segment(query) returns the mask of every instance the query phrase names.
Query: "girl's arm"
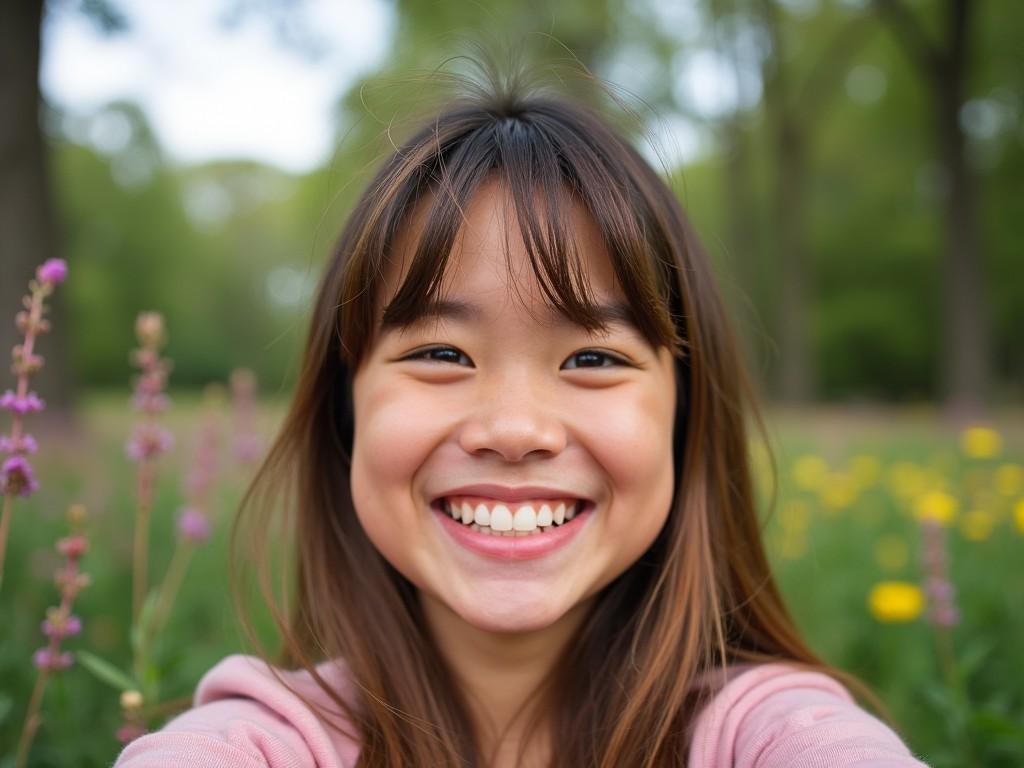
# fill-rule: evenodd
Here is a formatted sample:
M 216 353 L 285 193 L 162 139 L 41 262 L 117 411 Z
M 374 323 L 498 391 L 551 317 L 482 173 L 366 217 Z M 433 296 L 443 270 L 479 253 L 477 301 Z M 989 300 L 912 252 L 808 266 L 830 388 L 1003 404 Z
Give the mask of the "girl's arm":
M 928 768 L 914 757 L 902 741 L 890 728 L 857 705 L 845 688 L 827 675 L 801 670 L 781 664 L 769 664 L 752 668 L 727 683 L 699 717 L 691 746 L 689 765 L 693 768 L 861 768 Z
M 171 765 L 187 768 L 292 768 L 315 765 L 325 768 L 353 768 L 359 749 L 353 740 L 326 725 L 299 696 L 279 681 L 265 664 L 254 657 L 237 655 L 226 658 L 207 673 L 200 682 L 195 695 L 195 707 L 167 723 L 162 730 L 142 737 L 128 745 L 115 763 L 115 768 L 162 768 Z M 290 686 L 312 701 L 323 703 L 326 697 L 306 672 L 279 672 Z M 319 671 L 338 691 L 347 691 L 348 684 L 341 665 L 324 665 Z

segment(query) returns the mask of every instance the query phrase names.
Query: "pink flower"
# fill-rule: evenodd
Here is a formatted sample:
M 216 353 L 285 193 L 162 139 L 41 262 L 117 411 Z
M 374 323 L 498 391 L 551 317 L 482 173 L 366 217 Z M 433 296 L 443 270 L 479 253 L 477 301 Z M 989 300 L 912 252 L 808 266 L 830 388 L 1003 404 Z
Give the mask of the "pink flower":
M 68 273 L 68 268 L 65 260 L 54 258 L 47 260 L 37 268 L 36 277 L 40 282 L 54 284 L 58 284 L 64 281 Z
M 170 400 L 164 393 L 153 393 L 138 391 L 133 396 L 132 401 L 133 407 L 137 410 L 148 413 L 161 413 L 168 407 Z
M 157 456 L 170 450 L 173 445 L 173 435 L 167 430 L 154 424 L 141 424 L 135 430 L 135 434 L 126 444 L 125 448 L 127 457 L 133 461 L 138 461 Z
M 51 638 L 62 638 L 79 634 L 82 628 L 82 624 L 79 617 L 72 615 L 64 616 L 57 610 L 52 610 L 48 612 L 47 619 L 42 622 L 41 629 L 44 635 Z
M 0 452 L 9 453 L 19 453 L 32 454 L 36 452 L 38 447 L 36 441 L 32 435 L 28 434 L 23 434 L 16 440 L 6 436 L 0 436 Z
M 58 671 L 66 669 L 71 666 L 73 662 L 73 658 L 70 652 L 53 652 L 47 647 L 37 649 L 33 656 L 33 664 L 40 670 Z
M 126 745 L 145 734 L 147 731 L 143 726 L 133 723 L 129 723 L 121 726 L 116 733 L 116 737 L 121 744 Z
M 28 496 L 39 488 L 38 483 L 35 479 L 31 465 L 22 456 L 16 455 L 7 459 L 0 468 L 0 491 L 5 495 L 13 495 Z
M 8 389 L 0 398 L 0 409 L 5 409 L 23 415 L 32 412 L 42 411 L 46 404 L 33 392 L 29 392 L 23 397 L 19 397 L 12 391 Z
M 56 547 L 58 552 L 68 558 L 79 558 L 88 550 L 88 541 L 85 536 L 78 535 L 63 538 L 58 541 Z
M 177 520 L 179 534 L 185 539 L 194 543 L 201 543 L 209 537 L 211 528 L 209 520 L 202 511 L 194 507 L 184 507 Z

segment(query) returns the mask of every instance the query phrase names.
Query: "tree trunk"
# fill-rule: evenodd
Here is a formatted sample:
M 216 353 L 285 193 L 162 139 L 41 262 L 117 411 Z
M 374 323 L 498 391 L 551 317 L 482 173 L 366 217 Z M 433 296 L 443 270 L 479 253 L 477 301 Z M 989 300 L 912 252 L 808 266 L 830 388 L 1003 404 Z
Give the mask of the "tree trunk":
M 9 368 L 9 351 L 20 340 L 13 321 L 37 264 L 57 255 L 58 248 L 45 143 L 41 126 L 42 101 L 39 86 L 40 40 L 44 0 L 17 0 L 0 4 L 0 130 L 0 304 L 0 392 L 12 384 L 13 378 Z M 33 383 L 33 388 L 48 401 L 52 417 L 68 406 L 72 389 L 68 376 L 66 333 L 62 319 L 62 291 L 58 288 L 52 300 L 53 331 L 42 339 L 39 349 L 47 361 Z
M 783 112 L 779 117 L 777 129 L 777 160 L 775 194 L 775 222 L 778 233 L 778 273 L 779 339 L 780 345 L 779 396 L 782 401 L 792 404 L 804 404 L 813 397 L 812 376 L 810 368 L 807 301 L 808 289 L 806 282 L 808 271 L 805 243 L 805 139 L 796 123 Z
M 967 418 L 980 415 L 990 384 L 987 310 L 977 224 L 975 192 L 967 163 L 965 136 L 958 120 L 963 101 L 968 63 L 969 0 L 950 0 L 948 19 L 948 50 L 932 70 L 932 87 L 938 127 L 938 149 L 948 182 L 946 205 L 944 271 L 946 298 L 946 352 L 943 356 L 947 407 L 953 416 Z

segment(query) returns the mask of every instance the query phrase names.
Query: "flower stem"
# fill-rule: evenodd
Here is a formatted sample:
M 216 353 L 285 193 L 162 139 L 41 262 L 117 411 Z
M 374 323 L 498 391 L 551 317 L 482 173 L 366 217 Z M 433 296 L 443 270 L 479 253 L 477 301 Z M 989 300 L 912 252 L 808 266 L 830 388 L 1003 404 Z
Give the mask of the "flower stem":
M 154 480 L 154 468 L 151 461 L 147 458 L 140 463 L 138 478 L 138 489 L 133 556 L 133 623 L 139 622 L 147 587 L 149 522 Z
M 39 670 L 34 688 L 31 696 L 27 713 L 19 741 L 17 755 L 14 768 L 24 768 L 28 754 L 29 749 L 40 721 L 39 712 L 49 675 L 49 670 L 44 668 Z
M 0 514 L 0 588 L 2 588 L 7 540 L 9 531 L 12 506 L 12 496 L 9 494 L 5 494 L 3 504 L 2 514 Z
M 167 620 L 174 600 L 186 573 L 193 545 L 180 538 L 159 590 L 157 606 L 148 625 L 142 628 L 142 640 L 135 665 L 137 678 L 141 680 L 145 669 L 152 640 L 160 633 Z

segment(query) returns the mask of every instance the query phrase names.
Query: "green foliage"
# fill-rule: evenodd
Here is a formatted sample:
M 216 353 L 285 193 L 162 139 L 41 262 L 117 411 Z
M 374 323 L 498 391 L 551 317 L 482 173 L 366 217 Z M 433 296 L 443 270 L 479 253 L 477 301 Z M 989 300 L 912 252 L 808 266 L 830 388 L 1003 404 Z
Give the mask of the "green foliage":
M 445 88 L 435 69 L 466 73 L 468 61 L 452 57 L 490 47 L 502 63 L 509 48 L 542 73 L 565 73 L 578 63 L 628 83 L 634 94 L 619 93 L 643 120 L 693 110 L 673 83 L 686 56 L 712 49 L 738 31 L 761 40 L 764 6 L 744 1 L 698 3 L 688 26 L 674 26 L 654 4 L 614 2 L 599 8 L 584 0 L 558 4 L 444 4 L 407 0 L 398 4 L 392 56 L 338 98 L 336 150 L 325 167 L 297 177 L 252 162 L 222 162 L 182 169 L 165 162 L 140 111 L 131 104 L 114 104 L 92 121 L 116 119 L 130 125 L 130 139 L 116 151 L 98 152 L 70 138 L 55 141 L 54 168 L 64 241 L 75 275 L 68 285 L 74 372 L 86 386 L 119 386 L 126 378 L 133 317 L 143 309 L 158 309 L 167 317 L 176 382 L 197 386 L 245 363 L 276 391 L 288 390 L 298 361 L 310 291 L 351 206 L 386 152 L 434 107 Z M 869 5 L 828 2 L 775 9 L 787 53 L 782 67 L 807 145 L 806 213 L 801 224 L 809 253 L 806 277 L 816 389 L 826 399 L 918 400 L 938 397 L 946 318 L 942 268 L 944 182 L 937 168 L 932 105 L 909 55 Z M 771 114 L 763 100 L 723 116 L 699 117 L 705 150 L 673 175 L 673 184 L 699 227 L 759 373 L 770 380 L 780 361 L 775 347 L 781 314 L 776 181 L 791 170 L 778 165 Z M 1018 330 L 1024 323 L 1020 258 L 1014 226 L 1024 213 L 1019 187 L 1024 168 L 1021 124 L 1024 83 L 1014 56 L 1024 13 L 982 4 L 977 9 L 968 95 L 998 127 L 969 140 L 968 149 L 977 187 L 993 368 L 1004 397 L 1019 397 L 1024 365 Z M 918 2 L 916 12 L 938 40 L 938 5 Z M 726 179 L 738 167 L 744 175 L 745 202 Z M 629 131 L 641 145 L 646 139 L 635 125 Z M 816 97 L 810 83 L 829 83 Z

